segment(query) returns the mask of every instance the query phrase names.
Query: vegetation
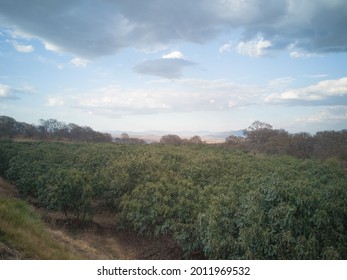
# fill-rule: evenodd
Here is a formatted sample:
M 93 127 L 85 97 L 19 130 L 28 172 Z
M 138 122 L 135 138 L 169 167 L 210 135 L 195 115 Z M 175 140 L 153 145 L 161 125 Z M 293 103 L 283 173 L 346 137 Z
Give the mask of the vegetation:
M 33 207 L 22 201 L 11 198 L 0 198 L 0 259 L 76 259 L 77 257 L 67 252 L 46 232 L 38 215 L 34 212 Z
M 46 140 L 62 140 L 67 141 L 90 142 L 112 142 L 112 138 L 110 134 L 106 133 L 97 132 L 89 127 L 82 127 L 72 123 L 66 124 L 57 120 L 53 119 L 46 120 L 40 119 L 40 125 L 37 126 L 29 124 L 23 122 L 19 122 L 12 118 L 7 116 L 0 116 L 0 138 L 7 138 L 11 139 L 16 138 L 22 138 Z
M 178 242 L 187 259 L 194 252 L 201 252 L 208 259 L 347 259 L 347 206 L 347 176 L 341 165 L 331 160 L 320 162 L 310 159 L 300 159 L 286 155 L 267 155 L 251 153 L 244 149 L 237 149 L 231 145 L 203 145 L 198 141 L 189 145 L 164 144 L 138 145 L 107 143 L 98 144 L 78 143 L 72 144 L 53 142 L 23 142 L 1 141 L 0 146 L 1 165 L 0 173 L 16 184 L 22 197 L 34 197 L 37 203 L 48 210 L 60 210 L 69 217 L 82 221 L 91 219 L 94 213 L 105 209 L 118 213 L 117 226 L 121 229 L 131 229 L 142 235 L 169 235 Z M 269 138 L 255 138 L 259 149 L 268 143 Z
M 271 125 L 260 121 L 256 121 L 248 128 L 244 132 L 245 137 L 237 137 L 233 136 L 227 137 L 225 145 L 231 147 L 255 153 L 262 153 L 272 155 L 289 155 L 303 159 L 310 159 L 327 160 L 331 162 L 335 161 L 345 167 L 347 167 L 347 130 L 337 131 L 321 131 L 313 135 L 303 132 L 294 134 L 290 134 L 282 129 L 273 129 Z

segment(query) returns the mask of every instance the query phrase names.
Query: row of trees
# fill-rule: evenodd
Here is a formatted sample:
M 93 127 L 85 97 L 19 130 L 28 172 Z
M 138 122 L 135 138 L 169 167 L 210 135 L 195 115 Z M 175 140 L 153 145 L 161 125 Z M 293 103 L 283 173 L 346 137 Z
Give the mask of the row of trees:
M 269 124 L 260 121 L 256 121 L 244 131 L 244 137 L 229 136 L 226 140 L 226 145 L 256 153 L 277 154 L 286 154 L 305 159 L 309 158 L 324 159 L 330 159 L 334 158 L 345 163 L 347 162 L 347 130 L 335 131 L 321 131 L 313 135 L 303 132 L 301 133 L 291 134 L 282 129 L 275 129 Z
M 183 138 L 183 139 L 178 136 L 178 135 L 168 134 L 170 135 L 165 135 L 161 137 L 160 142 L 161 144 L 174 145 L 178 146 L 178 145 L 197 144 L 201 144 L 205 143 L 201 140 L 201 137 L 196 135 L 192 137 L 189 139 Z
M 113 139 L 114 142 L 120 144 L 146 144 L 146 141 L 142 139 L 133 137 L 131 137 L 126 133 L 122 133 L 120 136 Z
M 55 119 L 51 119 L 45 120 L 41 119 L 39 125 L 37 126 L 17 121 L 13 118 L 6 116 L 0 116 L 0 138 L 11 138 L 19 137 L 35 139 L 56 140 L 78 141 L 85 142 L 112 142 L 112 136 L 107 133 L 103 133 L 95 131 L 91 128 L 86 126 L 82 127 L 73 123 L 66 124 Z

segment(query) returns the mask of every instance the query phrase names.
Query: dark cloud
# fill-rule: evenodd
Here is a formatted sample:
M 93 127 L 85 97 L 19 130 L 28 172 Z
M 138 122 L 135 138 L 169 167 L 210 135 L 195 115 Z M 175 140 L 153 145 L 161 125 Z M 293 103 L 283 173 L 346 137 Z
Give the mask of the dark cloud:
M 170 58 L 166 59 L 165 58 L 161 59 L 151 60 L 144 61 L 138 64 L 134 68 L 134 72 L 145 75 L 152 75 L 166 78 L 171 79 L 176 79 L 181 77 L 184 68 L 190 66 L 194 65 L 196 63 L 180 58 Z
M 184 41 L 199 43 L 203 43 L 214 38 L 223 32 L 229 32 L 235 29 L 242 30 L 242 36 L 240 40 L 246 42 L 251 41 L 260 36 L 272 42 L 272 48 L 295 48 L 310 52 L 347 52 L 347 2 L 343 0 L 250 0 L 246 1 L 238 0 L 181 0 L 171 1 L 149 0 L 106 0 L 102 1 L 92 0 L 67 0 L 53 1 L 31 0 L 26 1 L 16 0 L 0 0 L 0 24 L 12 27 L 56 46 L 63 50 L 85 58 L 90 58 L 112 54 L 123 48 L 131 47 L 146 50 L 162 48 L 174 42 Z
M 272 41 L 275 48 L 281 48 L 291 46 L 295 48 L 301 49 L 307 52 L 319 53 L 330 52 L 347 52 L 347 33 L 345 29 L 347 25 L 347 2 L 343 0 L 322 0 L 318 1 L 302 0 L 290 0 L 288 4 L 286 13 L 284 17 L 279 19 L 277 23 L 273 25 L 267 25 L 263 28 L 255 26 L 248 29 L 251 34 L 255 34 L 260 31 L 267 39 Z

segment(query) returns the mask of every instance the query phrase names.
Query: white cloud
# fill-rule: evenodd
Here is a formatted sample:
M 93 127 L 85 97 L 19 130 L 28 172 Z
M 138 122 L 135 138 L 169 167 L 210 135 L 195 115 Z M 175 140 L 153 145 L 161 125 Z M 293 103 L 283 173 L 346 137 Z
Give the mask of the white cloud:
M 74 66 L 79 67 L 86 67 L 87 65 L 90 61 L 89 60 L 77 57 L 74 58 L 70 61 Z
M 170 59 L 174 58 L 179 59 L 183 59 L 184 57 L 182 52 L 178 51 L 174 51 L 170 53 L 162 56 L 163 59 Z
M 27 41 L 31 39 L 24 34 L 16 33 L 15 31 L 5 30 L 4 34 L 8 35 L 9 38 L 12 38 L 5 41 L 11 44 L 15 49 L 17 52 L 24 53 L 29 53 L 34 51 L 34 47 L 32 45 L 28 44 L 19 43 L 18 39 L 19 40 L 23 40 Z M 1 24 L 0 26 L 1 28 Z
M 306 116 L 297 118 L 296 121 L 298 123 L 312 124 L 317 123 L 315 124 L 326 123 L 335 123 L 341 122 L 345 124 L 347 123 L 347 107 L 343 106 L 340 107 L 334 108 L 328 108 L 321 110 L 315 114 L 313 114 Z
M 295 79 L 291 77 L 283 77 L 274 79 L 268 81 L 267 86 L 269 92 L 278 92 L 287 90 L 291 83 L 294 82 Z
M 48 98 L 46 105 L 48 106 L 57 107 L 55 106 L 60 106 L 64 105 L 64 100 L 60 98 L 54 97 L 50 97 L 52 98 Z
M 12 38 L 16 40 L 30 40 L 34 38 L 29 34 L 25 32 L 21 29 L 14 29 L 6 28 L 5 31 L 5 33 L 9 35 Z
M 329 76 L 326 74 L 307 74 L 309 75 L 304 75 L 304 77 L 313 78 L 323 78 Z
M 50 51 L 57 52 L 62 52 L 62 49 L 56 45 L 52 43 L 45 41 L 43 41 L 43 42 L 45 49 Z
M 265 40 L 263 37 L 259 37 L 254 40 L 243 42 L 239 42 L 237 46 L 236 45 L 236 49 L 240 54 L 247 55 L 253 57 L 259 57 L 265 55 L 268 48 L 272 46 L 272 44 L 269 40 Z
M 229 52 L 232 50 L 232 45 L 231 43 L 227 43 L 225 44 L 219 48 L 219 53 L 222 54 Z
M 75 102 L 76 102 L 75 106 L 86 109 L 92 112 L 100 113 L 104 111 L 107 115 L 113 112 L 118 115 L 121 114 L 132 114 L 145 113 L 151 111 L 155 112 L 164 110 L 170 107 L 165 102 L 164 98 L 158 92 L 152 91 L 151 92 L 144 90 L 125 90 L 116 85 L 110 85 L 110 86 L 98 89 L 88 94 L 84 94 L 77 96 Z
M 179 79 L 181 80 L 162 80 L 155 82 L 149 83 L 150 87 L 142 90 L 122 88 L 116 85 L 112 85 L 103 88 L 97 89 L 89 93 L 77 95 L 65 100 L 64 104 L 97 114 L 108 115 L 126 115 L 149 114 L 181 112 L 214 111 L 226 111 L 253 105 L 262 102 L 262 97 L 264 94 L 264 89 L 259 86 L 237 84 L 222 80 Z
M 16 42 L 12 42 L 13 46 L 16 50 L 17 51 L 23 53 L 29 53 L 34 51 L 34 47 L 31 45 L 23 45 Z
M 302 51 L 292 51 L 291 53 L 290 51 L 290 56 L 293 58 L 299 59 L 300 58 L 308 58 L 313 57 L 318 55 L 314 53 L 300 52 Z
M 345 77 L 335 80 L 329 80 L 321 81 L 316 84 L 301 88 L 287 90 L 279 94 L 271 94 L 266 98 L 266 102 L 284 103 L 293 102 L 296 104 L 310 102 L 311 106 L 315 101 L 316 103 L 319 101 L 318 105 L 323 105 L 326 103 L 330 105 L 338 105 L 342 102 L 347 103 L 347 77 Z
M 34 92 L 35 91 L 34 87 L 27 85 L 22 86 L 24 87 L 18 88 L 3 84 L 0 83 L 0 100 L 15 99 L 19 99 L 21 95 Z
M 9 86 L 1 84 L 0 85 L 0 98 L 7 98 L 11 96 L 9 95 L 11 95 Z
M 292 51 L 291 53 L 290 51 L 290 56 L 293 58 L 301 58 L 305 56 L 303 53 L 296 51 Z
M 51 96 L 46 105 L 58 107 L 63 104 L 65 108 L 76 109 L 83 113 L 88 112 L 95 116 L 122 117 L 142 115 L 173 114 L 207 112 L 214 112 L 220 114 L 243 114 L 239 112 L 247 112 L 256 119 L 264 113 L 264 108 L 269 108 L 265 115 L 274 115 L 281 114 L 280 118 L 292 122 L 299 114 L 302 118 L 301 128 L 305 123 L 313 122 L 315 116 L 321 118 L 322 122 L 334 121 L 342 123 L 345 119 L 347 104 L 326 104 L 327 99 L 317 100 L 311 100 L 301 96 L 304 91 L 312 92 L 314 88 L 343 95 L 344 79 L 327 81 L 295 90 L 285 90 L 276 97 L 275 93 L 289 85 L 293 79 L 289 77 L 278 78 L 262 85 L 254 85 L 234 83 L 223 79 L 208 80 L 198 79 L 157 80 L 146 84 L 140 89 L 111 85 L 78 94 L 65 94 L 61 96 Z M 307 102 L 319 102 L 325 106 L 318 107 L 314 106 L 307 110 L 296 111 L 291 105 L 305 106 Z M 329 106 L 330 115 L 320 115 L 316 113 L 321 107 L 324 112 Z M 337 112 L 334 108 L 340 108 L 340 111 L 344 108 L 344 112 Z M 316 130 L 322 130 L 320 126 Z M 161 115 L 164 119 L 165 115 Z

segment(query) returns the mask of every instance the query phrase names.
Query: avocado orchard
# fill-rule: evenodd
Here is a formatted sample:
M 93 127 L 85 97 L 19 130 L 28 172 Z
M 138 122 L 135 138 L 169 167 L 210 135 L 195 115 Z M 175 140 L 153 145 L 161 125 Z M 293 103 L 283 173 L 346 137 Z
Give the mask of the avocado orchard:
M 347 175 L 339 166 L 285 156 L 256 156 L 227 147 L 202 145 L 179 146 L 165 145 L 130 145 L 105 143 L 93 144 L 87 143 L 72 144 L 37 142 L 22 142 L 1 141 L 0 146 L 0 174 L 15 183 L 23 197 L 35 197 L 40 205 L 48 210 L 59 210 L 80 220 L 91 219 L 94 213 L 107 209 L 118 214 L 117 225 L 120 229 L 133 230 L 142 235 L 169 235 L 178 242 L 186 259 L 192 252 L 201 251 L 208 259 L 347 259 Z

